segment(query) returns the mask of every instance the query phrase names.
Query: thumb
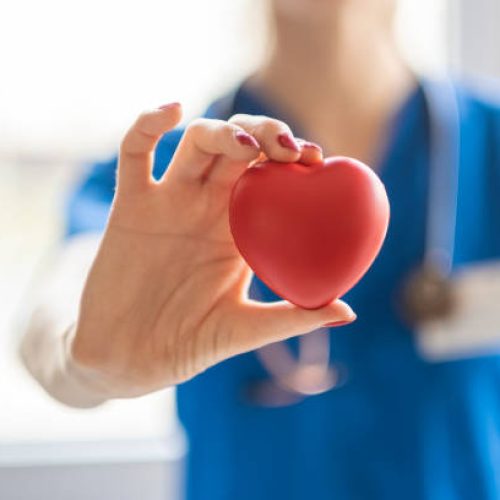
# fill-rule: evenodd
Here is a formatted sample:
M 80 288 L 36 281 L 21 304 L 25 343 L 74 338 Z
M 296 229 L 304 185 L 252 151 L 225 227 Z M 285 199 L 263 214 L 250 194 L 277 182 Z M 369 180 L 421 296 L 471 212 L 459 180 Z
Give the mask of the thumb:
M 295 336 L 308 333 L 322 327 L 333 326 L 339 326 L 355 321 L 356 315 L 347 303 L 337 300 L 322 308 L 311 310 L 304 309 L 284 301 L 276 303 L 268 304 L 251 301 L 247 302 L 246 307 L 247 316 L 246 320 L 247 330 L 244 337 L 239 336 L 241 342 L 248 345 L 240 347 L 250 350 Z

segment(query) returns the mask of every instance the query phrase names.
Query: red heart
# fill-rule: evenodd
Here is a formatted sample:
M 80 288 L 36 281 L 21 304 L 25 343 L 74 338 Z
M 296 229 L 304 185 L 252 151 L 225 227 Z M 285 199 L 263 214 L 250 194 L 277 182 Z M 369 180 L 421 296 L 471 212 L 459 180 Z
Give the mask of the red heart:
M 231 195 L 229 215 L 231 230 L 236 246 L 248 264 L 267 286 L 283 298 L 303 308 L 312 309 L 322 307 L 344 294 L 356 284 L 371 266 L 381 247 L 387 231 L 389 216 L 389 204 L 384 186 L 375 173 L 367 166 L 356 160 L 344 157 L 324 159 L 323 164 L 308 166 L 294 163 L 286 164 L 269 161 L 257 164 L 246 171 L 235 184 Z

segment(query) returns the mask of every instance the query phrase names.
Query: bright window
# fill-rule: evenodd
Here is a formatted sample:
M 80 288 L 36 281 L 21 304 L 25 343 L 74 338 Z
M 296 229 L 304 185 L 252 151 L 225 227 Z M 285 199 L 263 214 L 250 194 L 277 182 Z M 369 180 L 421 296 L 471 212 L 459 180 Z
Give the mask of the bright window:
M 0 149 L 62 156 L 78 154 L 89 155 L 112 149 L 121 132 L 139 110 L 171 100 L 182 100 L 189 115 L 200 112 L 210 98 L 228 88 L 252 67 L 259 55 L 262 44 L 262 0 L 168 0 L 116 1 L 88 0 L 84 2 L 70 2 L 63 0 L 18 0 L 5 3 L 0 16 L 0 45 L 2 53 L 2 75 L 0 89 L 0 128 L 2 135 Z M 406 52 L 419 68 L 428 69 L 443 66 L 446 57 L 445 38 L 443 34 L 444 0 L 401 0 L 401 13 L 398 25 L 398 31 Z

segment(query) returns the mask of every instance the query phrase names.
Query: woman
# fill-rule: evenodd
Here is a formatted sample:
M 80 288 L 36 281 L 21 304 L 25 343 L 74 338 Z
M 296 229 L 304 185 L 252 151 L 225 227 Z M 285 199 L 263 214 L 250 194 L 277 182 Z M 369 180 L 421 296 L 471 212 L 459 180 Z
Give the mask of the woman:
M 500 362 L 493 356 L 448 363 L 427 363 L 416 351 L 414 335 L 398 313 L 397 298 L 408 273 L 423 262 L 429 177 L 429 110 L 420 84 L 402 60 L 392 34 L 394 0 L 272 0 L 275 39 L 268 61 L 230 97 L 214 103 L 203 120 L 194 121 L 185 131 L 171 131 L 182 115 L 177 103 L 142 114 L 124 138 L 118 160 L 97 165 L 72 200 L 69 210 L 68 235 L 104 231 L 104 236 L 86 281 L 78 317 L 63 319 L 62 305 L 51 299 L 39 309 L 38 321 L 25 338 L 23 349 L 26 364 L 50 393 L 69 404 L 88 407 L 115 397 L 132 397 L 178 383 L 178 409 L 189 439 L 187 499 L 415 499 L 498 498 L 500 489 L 496 458 L 500 458 Z M 288 123 L 298 135 L 322 144 L 325 153 L 358 157 L 374 167 L 386 185 L 392 208 L 392 220 L 385 246 L 371 271 L 345 298 L 359 317 L 341 300 L 317 311 L 304 311 L 282 302 L 269 305 L 244 300 L 250 277 L 231 240 L 225 215 L 231 186 L 252 160 L 262 153 L 274 160 L 312 162 L 322 158 L 317 145 L 294 138 Z M 462 145 L 455 267 L 500 256 L 500 209 L 495 192 L 500 186 L 500 110 L 457 86 L 462 112 L 460 127 L 467 133 Z M 253 352 L 258 347 L 304 333 L 333 322 L 353 324 L 332 332 L 335 360 L 348 367 L 345 385 L 292 406 L 269 408 L 253 404 L 244 389 L 269 376 Z M 255 285 L 266 301 L 276 298 L 259 282 Z M 113 201 L 116 167 L 118 175 L 116 194 Z M 151 181 L 151 170 L 160 182 Z

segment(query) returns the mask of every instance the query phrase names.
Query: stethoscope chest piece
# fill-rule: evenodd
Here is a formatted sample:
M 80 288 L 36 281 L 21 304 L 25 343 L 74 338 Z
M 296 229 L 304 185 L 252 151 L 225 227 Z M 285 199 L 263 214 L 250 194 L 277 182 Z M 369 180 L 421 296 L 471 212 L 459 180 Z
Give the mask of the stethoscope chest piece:
M 452 284 L 448 276 L 437 267 L 431 264 L 425 264 L 412 273 L 409 277 L 402 292 L 403 310 L 407 321 L 413 325 L 452 316 L 456 305 L 456 298 Z

